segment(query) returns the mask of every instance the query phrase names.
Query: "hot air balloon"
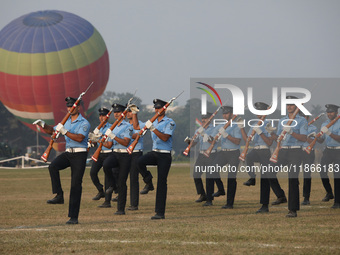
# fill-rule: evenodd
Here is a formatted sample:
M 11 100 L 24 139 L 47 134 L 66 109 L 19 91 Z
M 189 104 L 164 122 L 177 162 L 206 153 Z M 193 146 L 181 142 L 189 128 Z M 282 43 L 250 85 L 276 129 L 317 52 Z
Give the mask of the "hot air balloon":
M 87 88 L 93 80 L 94 84 L 91 89 L 83 98 L 82 111 L 88 113 L 97 108 L 100 98 L 106 87 L 109 76 L 109 63 L 108 52 L 104 40 L 96 29 L 86 20 L 74 14 L 62 11 L 51 10 L 30 13 L 22 16 L 12 21 L 0 31 L 0 100 L 8 110 L 29 127 L 36 130 L 32 122 L 37 119 L 42 119 L 49 124 L 57 124 L 66 115 L 65 100 L 67 96 L 76 97 Z M 61 150 L 62 146 L 54 149 Z

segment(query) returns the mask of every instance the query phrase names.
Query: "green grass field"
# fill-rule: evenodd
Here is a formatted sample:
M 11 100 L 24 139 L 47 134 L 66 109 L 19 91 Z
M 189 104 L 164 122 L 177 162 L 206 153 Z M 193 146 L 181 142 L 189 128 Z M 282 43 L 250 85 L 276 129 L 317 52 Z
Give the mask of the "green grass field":
M 70 179 L 70 169 L 61 172 L 62 182 L 65 194 L 65 205 L 50 205 L 45 202 L 52 197 L 48 169 L 16 170 L 0 169 L 0 190 L 1 194 L 0 225 L 0 254 L 179 254 L 285 254 L 289 253 L 300 254 L 340 254 L 340 210 L 330 208 L 334 202 L 320 202 L 325 194 L 320 179 L 312 179 L 311 205 L 302 207 L 297 218 L 286 218 L 288 203 L 270 208 L 270 214 L 258 215 L 254 212 L 260 207 L 259 200 L 260 185 L 258 180 L 256 187 L 247 187 L 242 184 L 246 179 L 239 179 L 234 208 L 230 210 L 224 210 L 220 207 L 225 204 L 225 196 L 215 199 L 213 207 L 206 207 L 194 202 L 197 198 L 193 181 L 189 173 L 189 166 L 178 165 L 171 168 L 168 180 L 168 196 L 165 220 L 151 221 L 149 217 L 154 216 L 155 191 L 140 196 L 139 211 L 127 211 L 125 216 L 112 215 L 116 210 L 116 204 L 111 208 L 97 208 L 103 201 L 92 201 L 91 198 L 96 194 L 96 190 L 89 177 L 89 169 L 86 170 L 83 183 L 83 192 L 79 220 L 80 224 L 72 226 L 66 225 L 68 208 Z M 287 194 L 287 180 L 283 179 L 279 181 Z M 152 174 L 156 177 L 156 168 L 151 168 Z M 271 192 L 271 202 L 276 198 Z M 103 173 L 101 169 L 100 178 L 103 182 Z M 141 180 L 140 185 L 144 186 Z

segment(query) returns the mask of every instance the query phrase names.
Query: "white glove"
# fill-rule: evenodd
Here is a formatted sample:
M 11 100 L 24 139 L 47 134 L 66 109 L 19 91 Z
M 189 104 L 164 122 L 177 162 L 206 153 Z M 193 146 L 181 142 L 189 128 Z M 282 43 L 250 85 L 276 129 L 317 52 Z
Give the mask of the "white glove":
M 88 143 L 88 148 L 95 147 L 94 143 L 92 143 L 88 142 L 87 145 Z
M 311 132 L 313 133 L 308 134 L 307 138 L 316 137 L 316 132 Z
M 196 131 L 201 135 L 203 135 L 204 131 L 204 128 L 202 126 Z
M 99 133 L 99 129 L 96 127 L 93 132 L 93 134 L 98 135 Z M 101 133 L 101 135 L 102 135 L 102 134 Z
M 288 134 L 292 134 L 293 132 L 292 127 L 288 126 L 284 126 L 286 127 L 283 127 L 283 131 L 284 131 Z
M 188 143 L 189 145 L 191 141 L 191 140 L 192 139 L 187 136 L 184 140 L 184 142 Z
M 58 124 L 56 127 L 56 131 L 60 132 L 63 136 L 64 135 L 69 131 L 65 129 L 63 124 L 59 123 Z
M 206 134 L 204 134 L 203 137 L 203 142 L 208 142 L 210 138 L 210 136 Z
M 34 125 L 38 125 L 42 127 L 43 129 L 45 125 L 45 122 L 43 120 L 39 119 L 33 122 Z
M 219 130 L 219 133 L 224 137 L 222 138 L 227 138 L 229 135 L 223 127 L 222 126 Z
M 236 119 L 237 126 L 241 129 L 245 127 L 244 123 L 244 119 L 243 119 L 240 117 Z
M 272 126 L 271 123 L 267 123 L 266 127 L 265 128 L 267 132 L 271 134 L 272 133 L 278 128 Z
M 154 131 L 155 129 L 155 127 L 154 127 L 152 122 L 149 120 L 145 123 L 146 128 L 150 130 L 150 131 Z
M 90 132 L 88 136 L 91 141 L 94 142 L 98 142 L 100 138 L 102 135 L 101 133 L 95 134 L 91 132 Z
M 331 133 L 331 131 L 325 126 L 321 128 L 321 132 L 323 132 L 325 134 L 329 136 Z
M 139 111 L 138 107 L 134 104 L 131 104 L 129 108 L 131 110 L 132 114 L 137 114 Z
M 113 140 L 116 136 L 114 133 L 112 133 L 111 129 L 107 129 L 105 133 L 106 136 Z
M 253 130 L 259 135 L 261 135 L 263 132 L 260 127 L 254 127 Z
M 287 133 L 283 136 L 282 141 L 286 140 L 287 136 Z M 279 138 L 278 137 L 277 142 L 279 142 Z

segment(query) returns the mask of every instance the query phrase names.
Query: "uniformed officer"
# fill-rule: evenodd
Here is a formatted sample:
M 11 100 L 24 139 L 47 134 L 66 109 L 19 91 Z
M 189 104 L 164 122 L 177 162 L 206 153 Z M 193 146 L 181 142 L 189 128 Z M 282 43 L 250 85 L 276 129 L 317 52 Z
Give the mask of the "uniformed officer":
M 41 126 L 47 134 L 52 134 L 56 130 L 65 136 L 66 144 L 66 151 L 54 159 L 49 166 L 49 170 L 52 186 L 52 190 L 53 194 L 58 194 L 52 199 L 47 201 L 48 204 L 63 204 L 64 202 L 63 190 L 61 184 L 59 171 L 69 167 L 71 168 L 71 185 L 69 205 L 69 211 L 68 215 L 71 219 L 65 223 L 68 224 L 78 224 L 78 220 L 82 191 L 82 181 L 86 166 L 87 152 L 87 143 L 90 126 L 89 122 L 79 113 L 79 106 L 77 106 L 71 113 L 69 118 L 63 126 L 60 122 L 57 126 L 53 127 L 46 124 L 42 120 L 38 120 L 33 123 Z M 65 98 L 67 109 L 69 112 L 77 99 L 70 97 Z
M 139 175 L 138 160 L 143 154 L 143 136 L 139 138 L 138 142 L 133 151 L 131 155 L 130 181 L 130 206 L 127 210 L 138 210 L 139 200 Z M 137 113 L 140 111 L 136 105 L 132 105 L 129 109 L 127 113 L 127 118 L 132 126 L 133 124 L 133 133 L 132 137 L 131 142 L 132 143 L 140 129 L 144 128 L 145 124 L 142 121 L 138 120 Z M 155 190 L 152 181 L 152 175 L 148 170 L 145 176 L 142 175 L 144 180 L 146 180 L 146 186 L 140 194 L 147 194 L 151 190 Z
M 126 182 L 128 177 L 131 164 L 131 156 L 127 152 L 127 147 L 130 143 L 133 130 L 132 126 L 122 118 L 112 132 L 109 128 L 105 133 L 108 137 L 107 144 L 110 149 L 112 145 L 113 151 L 108 158 L 104 161 L 103 167 L 105 174 L 108 179 L 108 183 L 111 183 L 110 187 L 106 189 L 105 202 L 101 207 L 110 207 L 111 196 L 115 186 L 117 185 L 118 197 L 117 210 L 114 215 L 125 215 L 125 210 L 127 194 L 127 187 Z M 114 118 L 117 120 L 122 114 L 126 107 L 119 104 L 115 103 L 111 106 L 113 107 Z M 117 180 L 112 170 L 117 171 L 118 169 L 118 178 Z
M 337 117 L 338 111 L 339 106 L 331 104 L 327 104 L 326 109 L 328 120 L 322 124 L 321 131 L 323 132 L 323 136 L 320 137 L 318 141 L 321 143 L 325 141 L 326 148 L 324 149 L 322 158 L 321 159 L 321 166 L 323 171 L 320 172 L 322 180 L 323 185 L 325 188 L 327 193 L 323 201 L 328 201 L 334 198 L 334 205 L 331 207 L 334 209 L 340 209 L 340 146 L 340 120 L 337 120 L 331 127 L 327 128 L 326 125 Z M 328 173 L 331 169 L 334 174 L 334 197 L 333 195 L 331 186 L 329 182 Z
M 314 164 L 315 158 L 315 154 L 314 149 L 312 150 L 310 154 L 308 154 L 305 150 L 308 145 L 313 141 L 315 136 L 316 136 L 317 129 L 315 125 L 310 124 L 307 128 L 307 141 L 303 144 L 302 151 L 302 158 L 303 176 L 304 180 L 303 185 L 303 195 L 304 199 L 301 205 L 309 205 L 310 203 L 309 198 L 310 200 L 311 184 L 311 165 Z M 301 112 L 299 113 L 302 117 L 306 118 L 307 123 L 308 122 L 309 116 L 305 115 Z
M 194 177 L 194 181 L 197 193 L 200 196 L 195 202 L 199 203 L 207 200 L 207 196 L 203 186 L 202 177 L 203 171 L 195 172 L 196 167 L 200 167 L 198 169 L 205 166 L 211 166 L 215 158 L 217 151 L 217 147 L 218 143 L 215 143 L 213 148 L 209 157 L 204 156 L 204 152 L 209 148 L 213 139 L 216 135 L 218 133 L 218 129 L 211 124 L 204 130 L 202 126 L 194 132 L 200 132 L 193 144 L 194 147 L 199 141 L 200 149 L 200 153 L 195 163 L 193 175 Z M 225 195 L 224 185 L 221 179 L 218 174 L 214 180 L 219 190 L 211 196 L 216 197 Z M 201 116 L 202 124 L 204 126 L 208 121 L 212 113 L 208 113 Z M 187 137 L 185 141 L 190 141 Z M 206 205 L 213 205 L 211 204 L 203 204 Z
M 301 164 L 302 160 L 302 147 L 304 143 L 307 139 L 307 123 L 306 119 L 297 114 L 295 118 L 292 117 L 297 107 L 293 104 L 287 104 L 286 108 L 288 113 L 286 116 L 280 119 L 279 123 L 286 123 L 288 119 L 294 119 L 296 125 L 293 127 L 292 125 L 283 127 L 281 124 L 278 125 L 277 133 L 274 137 L 276 140 L 283 130 L 287 132 L 285 138 L 282 142 L 280 151 L 279 151 L 277 163 L 274 165 L 281 166 L 285 166 L 289 169 L 288 173 L 289 183 L 288 206 L 289 213 L 285 217 L 297 217 L 297 212 L 300 208 L 299 197 L 299 181 L 298 179 L 300 170 L 299 168 Z M 273 183 L 271 178 L 270 180 L 272 189 L 281 189 L 280 187 L 274 186 L 278 183 Z M 293 96 L 287 96 L 287 99 L 297 99 L 297 97 Z
M 240 129 L 237 124 L 234 123 L 225 130 L 221 124 L 218 128 L 220 134 L 222 135 L 221 140 L 221 151 L 217 152 L 217 154 L 212 165 L 214 166 L 218 166 L 222 168 L 229 163 L 229 167 L 227 183 L 227 195 L 226 204 L 221 208 L 226 209 L 232 209 L 233 207 L 236 191 L 237 183 L 236 178 L 238 169 L 240 152 L 240 144 L 242 136 Z M 214 181 L 215 173 L 207 175 L 207 203 L 211 203 Z M 223 118 L 226 120 L 231 121 L 233 114 L 233 108 L 230 106 L 223 106 L 222 108 Z
M 270 148 L 273 142 L 270 132 L 265 128 L 271 125 L 270 121 L 264 120 L 258 127 L 256 126 L 250 129 L 247 135 L 242 127 L 241 132 L 245 141 L 254 129 L 255 133 L 252 140 L 254 148 L 247 154 L 246 159 L 247 166 L 250 166 L 250 170 L 253 165 L 256 162 L 260 163 L 260 166 L 269 165 L 270 161 L 269 160 L 271 155 Z M 270 195 L 270 187 L 269 176 L 260 168 L 261 173 L 260 196 L 260 202 L 263 206 L 255 213 L 265 213 L 270 212 L 268 208 Z M 253 107 L 257 110 L 266 110 L 270 107 L 268 104 L 261 102 L 256 102 Z M 263 116 L 256 116 L 260 119 Z
M 167 179 L 168 175 L 171 165 L 172 159 L 171 154 L 173 138 L 172 137 L 175 130 L 176 126 L 175 122 L 170 118 L 165 115 L 165 111 L 161 112 L 162 108 L 168 103 L 159 99 L 154 99 L 153 101 L 156 114 L 157 112 L 159 117 L 152 123 L 151 121 L 146 121 L 145 126 L 152 132 L 151 137 L 153 141 L 152 151 L 143 156 L 139 158 L 138 163 L 140 171 L 145 173 L 147 170 L 147 165 L 157 165 L 157 172 L 158 176 L 157 181 L 156 199 L 155 210 L 156 214 L 150 218 L 154 220 L 159 219 L 165 219 L 165 212 L 167 192 Z
M 103 189 L 103 185 L 101 184 L 99 179 L 98 177 L 98 173 L 103 165 L 105 159 L 110 155 L 108 154 L 112 152 L 112 148 L 109 148 L 105 147 L 106 142 L 104 142 L 102 149 L 97 161 L 93 161 L 92 164 L 90 172 L 90 176 L 93 183 L 97 189 L 98 193 L 95 197 L 91 198 L 94 200 L 98 200 L 105 197 L 105 193 Z M 107 119 L 104 126 L 97 131 L 96 129 L 93 134 L 91 131 L 89 134 L 89 138 L 91 141 L 93 145 L 98 142 L 101 137 L 111 125 L 108 121 Z M 105 120 L 106 116 L 109 112 L 108 108 L 103 107 L 99 109 L 98 108 L 99 114 L 99 119 L 100 123 Z

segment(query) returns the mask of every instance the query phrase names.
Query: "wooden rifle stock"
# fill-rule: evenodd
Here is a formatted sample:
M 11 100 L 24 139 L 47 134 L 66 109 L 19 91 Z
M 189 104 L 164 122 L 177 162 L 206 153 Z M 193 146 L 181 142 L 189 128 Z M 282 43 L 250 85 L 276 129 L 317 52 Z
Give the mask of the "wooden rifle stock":
M 286 131 L 282 131 L 277 141 L 277 145 L 270 159 L 271 162 L 276 163 L 277 163 L 278 158 L 278 154 L 281 146 L 281 142 L 286 134 L 287 133 Z M 293 119 L 292 119 L 287 122 L 287 126 L 290 126 L 293 121 L 298 113 L 299 113 L 299 108 L 296 108 L 296 109 L 293 114 Z
M 323 134 L 323 133 L 321 130 L 316 136 L 313 141 L 309 144 L 305 150 L 309 155 L 315 145 L 318 138 L 322 136 Z M 340 116 L 339 114 L 336 118 L 329 122 L 326 126 L 328 128 L 335 124 L 340 117 Z
M 193 144 L 195 139 L 196 139 L 199 134 L 197 131 L 192 138 L 189 145 L 187 147 L 183 153 L 186 157 L 188 155 L 191 148 Z M 218 112 L 219 111 L 221 107 L 218 107 L 216 111 L 211 115 L 206 123 L 202 126 L 204 130 L 205 129 L 206 129 L 212 120 Z
M 249 147 L 250 142 L 255 134 L 257 132 L 254 130 L 253 129 L 251 133 L 247 138 L 246 143 L 243 151 L 242 152 L 239 157 L 240 160 L 245 161 L 245 158 L 247 154 Z M 266 116 L 267 115 L 263 115 L 259 121 L 258 120 L 257 126 L 261 125 L 261 124 L 265 118 Z
M 214 139 L 209 147 L 203 154 L 207 157 L 209 157 L 214 146 L 219 139 L 221 135 L 219 131 L 218 133 L 214 138 Z M 227 129 L 230 125 L 233 120 L 238 116 L 236 115 L 234 115 L 231 120 L 226 123 L 223 127 L 223 129 Z
M 130 154 L 132 154 L 134 149 L 138 142 L 138 141 L 140 138 L 144 133 L 147 129 L 145 125 L 137 134 L 137 136 L 136 138 L 130 145 L 127 149 L 127 152 Z M 149 121 L 152 123 L 162 114 L 173 101 L 181 95 L 184 91 L 182 91 L 179 95 L 171 99 L 163 106 L 161 110 L 154 115 Z
M 82 96 L 83 97 L 93 84 L 95 82 L 91 82 L 91 83 L 86 90 L 86 91 L 81 93 L 74 104 L 73 104 L 71 109 L 70 110 L 63 119 L 60 123 L 63 125 L 64 125 L 74 110 L 79 104 L 81 100 Z M 41 157 L 41 159 L 45 162 L 47 162 L 47 160 L 51 151 L 53 144 L 57 137 L 59 132 L 55 130 L 52 135 L 50 140 L 49 145 Z
M 321 116 L 325 114 L 326 113 L 322 113 L 316 117 L 307 124 L 310 125 L 320 118 Z

